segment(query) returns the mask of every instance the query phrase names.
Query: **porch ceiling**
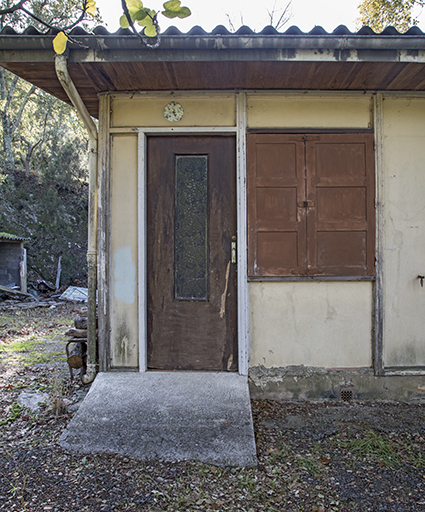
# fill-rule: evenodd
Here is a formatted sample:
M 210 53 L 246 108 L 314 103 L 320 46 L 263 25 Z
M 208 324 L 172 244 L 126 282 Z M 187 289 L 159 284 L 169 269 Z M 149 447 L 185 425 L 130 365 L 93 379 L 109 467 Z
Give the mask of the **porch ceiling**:
M 95 36 L 82 33 L 72 36 L 83 45 L 71 44 L 67 50 L 70 74 L 91 115 L 98 117 L 98 94 L 104 92 L 186 90 L 274 90 L 391 91 L 425 91 L 425 36 L 420 30 L 411 35 L 317 34 L 228 34 L 174 34 L 168 30 L 162 37 L 159 49 L 144 48 L 136 37 L 123 33 L 111 34 L 100 28 Z M 26 33 L 19 35 L 12 31 L 3 31 L 0 37 L 0 65 L 64 101 L 69 101 L 56 76 L 52 46 L 53 35 Z

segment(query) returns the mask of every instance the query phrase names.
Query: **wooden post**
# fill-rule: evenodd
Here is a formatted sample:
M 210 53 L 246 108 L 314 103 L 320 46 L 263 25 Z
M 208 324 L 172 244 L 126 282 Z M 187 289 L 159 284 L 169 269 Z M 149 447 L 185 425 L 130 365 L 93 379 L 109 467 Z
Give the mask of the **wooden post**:
M 26 249 L 22 247 L 22 257 L 20 263 L 20 291 L 24 293 L 27 293 L 27 253 Z
M 57 274 L 55 286 L 55 289 L 58 290 L 60 286 L 61 267 L 61 263 L 62 255 L 60 255 L 58 261 Z

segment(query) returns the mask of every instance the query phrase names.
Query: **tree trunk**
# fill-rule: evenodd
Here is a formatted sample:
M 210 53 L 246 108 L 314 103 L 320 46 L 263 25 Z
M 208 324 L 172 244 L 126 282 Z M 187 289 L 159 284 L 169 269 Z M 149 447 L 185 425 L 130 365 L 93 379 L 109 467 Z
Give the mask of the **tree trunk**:
M 3 149 L 5 157 L 4 165 L 6 173 L 7 173 L 14 169 L 14 159 L 12 143 L 12 136 L 13 136 L 11 123 L 7 111 L 7 94 L 5 76 L 5 70 L 0 67 L 0 96 L 2 107 L 0 111 L 1 115 L 3 142 Z

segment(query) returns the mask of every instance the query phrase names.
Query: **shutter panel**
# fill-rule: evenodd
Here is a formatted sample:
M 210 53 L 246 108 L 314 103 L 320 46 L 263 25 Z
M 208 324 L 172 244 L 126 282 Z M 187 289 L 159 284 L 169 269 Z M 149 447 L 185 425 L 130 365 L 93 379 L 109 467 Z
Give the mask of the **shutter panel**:
M 303 135 L 269 134 L 248 134 L 247 139 L 248 179 L 248 272 L 250 276 L 283 276 L 304 274 L 306 270 L 306 209 L 298 207 L 305 200 L 305 156 Z
M 307 136 L 306 149 L 307 181 L 307 198 L 314 203 L 314 207 L 307 209 L 307 275 L 352 276 L 374 276 L 375 231 L 373 134 L 325 134 L 318 136 Z

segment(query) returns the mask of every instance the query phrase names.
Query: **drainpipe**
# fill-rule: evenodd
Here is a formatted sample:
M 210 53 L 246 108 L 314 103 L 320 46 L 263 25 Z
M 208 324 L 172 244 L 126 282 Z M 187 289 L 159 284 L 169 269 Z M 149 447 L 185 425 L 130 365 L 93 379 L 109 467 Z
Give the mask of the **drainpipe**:
M 96 375 L 97 344 L 96 321 L 96 301 L 97 279 L 97 166 L 97 155 L 98 133 L 97 128 L 68 73 L 67 64 L 67 58 L 63 55 L 55 55 L 55 62 L 56 73 L 60 82 L 72 103 L 76 109 L 88 132 L 89 138 L 89 199 L 88 232 L 88 250 L 87 254 L 88 270 L 88 316 L 87 349 L 87 369 L 86 373 L 82 378 L 84 384 L 92 383 Z

